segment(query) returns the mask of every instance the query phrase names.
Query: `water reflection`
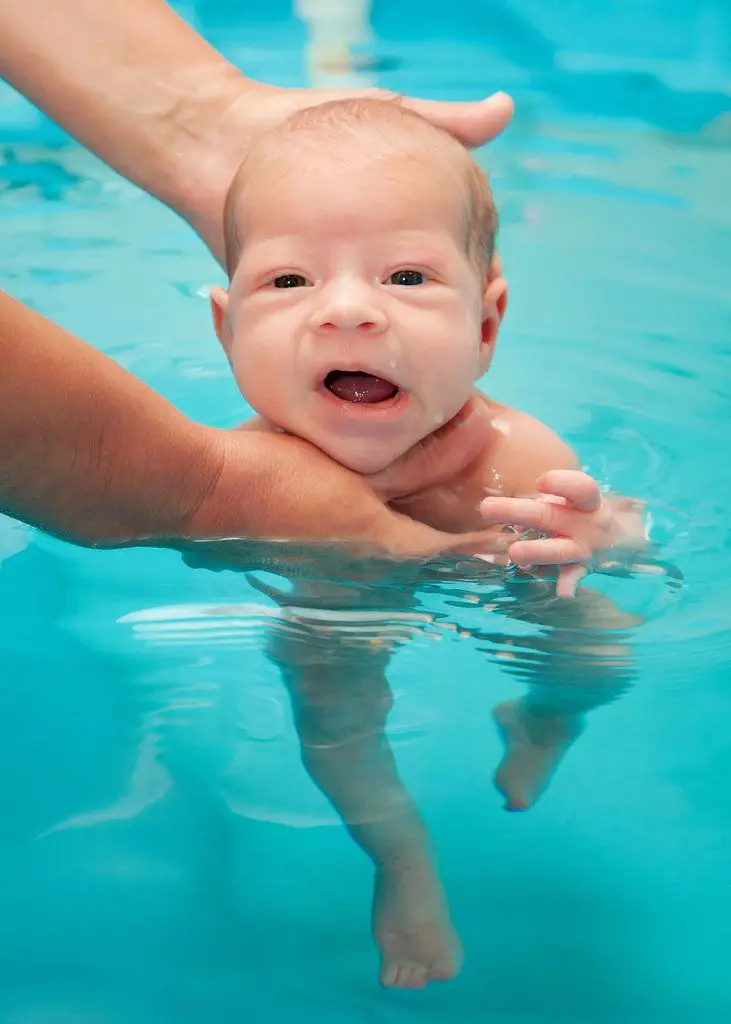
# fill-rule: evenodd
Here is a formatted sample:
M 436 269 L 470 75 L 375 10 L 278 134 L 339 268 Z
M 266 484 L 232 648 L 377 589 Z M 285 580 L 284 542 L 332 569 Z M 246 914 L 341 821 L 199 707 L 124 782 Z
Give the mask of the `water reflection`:
M 51 202 L 63 201 L 82 184 L 84 180 L 69 167 L 63 157 L 64 150 L 38 149 L 24 147 L 4 146 L 0 152 L 0 194 L 18 190 L 27 190 L 36 198 Z
M 0 513 L 0 571 L 3 563 L 26 549 L 31 542 L 33 534 L 32 528 Z

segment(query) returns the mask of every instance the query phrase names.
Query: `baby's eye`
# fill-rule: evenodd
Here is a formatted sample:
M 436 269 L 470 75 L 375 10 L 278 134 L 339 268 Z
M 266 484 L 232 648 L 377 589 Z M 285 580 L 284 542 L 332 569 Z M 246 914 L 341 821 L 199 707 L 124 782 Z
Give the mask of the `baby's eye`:
M 391 284 L 402 286 L 414 286 L 423 284 L 426 280 L 426 276 L 422 272 L 411 269 L 403 269 L 393 273 L 387 281 Z
M 283 274 L 275 278 L 272 283 L 277 288 L 292 288 L 307 287 L 307 280 L 303 275 L 289 273 L 291 274 Z

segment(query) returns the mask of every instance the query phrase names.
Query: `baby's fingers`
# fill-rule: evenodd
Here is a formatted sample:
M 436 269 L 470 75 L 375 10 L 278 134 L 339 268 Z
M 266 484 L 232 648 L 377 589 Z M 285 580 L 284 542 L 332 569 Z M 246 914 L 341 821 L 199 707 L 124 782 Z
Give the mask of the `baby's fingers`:
M 508 552 L 511 561 L 519 567 L 525 567 L 537 565 L 563 565 L 582 562 L 590 555 L 583 546 L 573 539 L 566 537 L 556 537 L 536 540 L 517 541 L 509 547 Z
M 576 470 L 551 470 L 541 476 L 537 482 L 537 488 L 541 493 L 559 496 L 567 500 L 574 509 L 587 512 L 595 511 L 602 504 L 602 494 L 596 481 L 589 475 Z
M 543 533 L 570 536 L 580 531 L 585 522 L 583 512 L 578 512 L 567 506 L 542 499 L 499 497 L 492 496 L 483 500 L 480 506 L 480 512 L 487 523 L 501 523 L 535 529 Z

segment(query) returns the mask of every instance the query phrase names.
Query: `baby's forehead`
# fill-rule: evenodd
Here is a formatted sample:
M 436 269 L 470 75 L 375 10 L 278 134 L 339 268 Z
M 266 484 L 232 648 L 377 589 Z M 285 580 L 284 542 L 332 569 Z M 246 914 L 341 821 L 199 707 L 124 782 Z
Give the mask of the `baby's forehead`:
M 238 255 L 253 221 L 259 219 L 260 211 L 285 213 L 278 204 L 297 196 L 305 207 L 323 209 L 345 193 L 375 202 L 380 196 L 391 210 L 394 200 L 403 202 L 403 210 L 421 208 L 428 220 L 440 210 L 450 221 L 456 216 L 470 252 L 478 252 L 480 261 L 489 261 L 493 250 L 497 216 L 487 180 L 467 150 L 455 138 L 392 101 L 369 100 L 333 101 L 297 113 L 288 121 L 262 135 L 253 146 L 233 182 L 227 198 L 224 225 L 229 273 L 237 265 Z
M 419 177 L 424 183 L 442 185 L 447 177 L 450 183 L 458 186 L 466 184 L 471 158 L 457 143 L 428 126 L 411 125 L 408 121 L 400 125 L 391 123 L 360 125 L 358 132 L 328 125 L 283 129 L 269 133 L 256 144 L 238 173 L 233 189 L 237 203 L 252 189 L 258 193 L 279 188 L 287 175 L 340 176 L 346 180 L 369 174 L 378 175 L 384 184 L 398 183 L 400 179 Z

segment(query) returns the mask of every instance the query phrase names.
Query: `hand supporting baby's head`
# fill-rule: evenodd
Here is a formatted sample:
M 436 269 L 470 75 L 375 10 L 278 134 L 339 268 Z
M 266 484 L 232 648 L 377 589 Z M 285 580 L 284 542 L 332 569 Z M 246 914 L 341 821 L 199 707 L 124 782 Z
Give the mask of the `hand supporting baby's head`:
M 378 471 L 459 410 L 490 361 L 505 304 L 506 282 L 490 273 L 498 218 L 485 176 L 459 142 L 391 100 L 340 100 L 302 111 L 258 140 L 237 174 L 226 205 L 226 237 L 230 290 L 212 295 L 217 329 L 245 398 L 268 420 L 313 442 L 341 462 L 363 473 Z
M 332 101 L 298 111 L 283 123 L 268 131 L 255 143 L 233 179 L 225 204 L 224 219 L 227 269 L 231 280 L 238 264 L 242 242 L 241 215 L 245 216 L 248 189 L 276 185 L 277 171 L 282 172 L 290 160 L 299 173 L 324 160 L 333 170 L 342 174 L 342 183 L 347 184 L 348 176 L 368 168 L 384 168 L 390 164 L 396 177 L 410 164 L 420 166 L 425 174 L 433 177 L 440 163 L 452 179 L 448 184 L 462 199 L 463 218 L 461 222 L 466 254 L 483 272 L 487 272 L 494 252 L 498 223 L 497 213 L 486 176 L 468 151 L 454 137 L 393 100 L 359 98 Z

